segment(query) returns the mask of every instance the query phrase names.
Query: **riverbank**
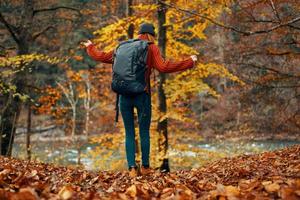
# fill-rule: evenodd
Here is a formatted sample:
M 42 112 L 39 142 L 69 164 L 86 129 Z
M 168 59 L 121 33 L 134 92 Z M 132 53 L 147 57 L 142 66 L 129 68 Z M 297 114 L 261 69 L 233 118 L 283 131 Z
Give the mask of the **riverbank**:
M 252 133 L 254 132 L 248 133 L 244 133 L 240 131 L 228 131 L 221 134 L 205 134 L 204 132 L 203 136 L 205 140 L 214 141 L 225 141 L 223 140 L 236 142 L 241 141 L 259 141 L 278 140 L 292 141 L 296 141 L 300 142 L 300 134 L 298 133 L 289 133 L 285 132 L 276 134 L 272 133 Z
M 33 160 L 37 160 L 45 163 L 49 163 L 67 166 L 74 165 L 78 165 L 79 158 L 82 166 L 89 170 L 107 170 L 111 169 L 116 170 L 121 170 L 126 168 L 126 163 L 124 137 L 123 133 L 101 134 L 96 137 L 92 137 L 88 139 L 80 136 L 73 140 L 69 137 L 61 137 L 58 135 L 49 135 L 48 138 L 45 134 L 45 139 L 40 138 L 31 142 L 31 156 Z M 300 141 L 292 140 L 258 140 L 257 138 L 252 140 L 236 140 L 228 138 L 211 140 L 203 140 L 198 134 L 192 133 L 193 134 L 180 132 L 170 136 L 168 156 L 169 156 L 172 170 L 188 170 L 201 167 L 207 163 L 216 160 L 226 157 L 232 157 L 244 154 L 248 155 L 261 153 L 266 151 L 270 151 L 283 148 L 289 146 L 300 144 Z M 13 157 L 24 159 L 28 156 L 26 154 L 25 135 L 23 135 L 23 139 L 19 138 L 14 144 L 13 149 Z M 157 153 L 155 143 L 157 139 L 153 133 L 151 136 L 151 147 L 150 160 L 153 167 L 158 167 L 157 158 Z
M 37 199 L 41 198 L 50 199 L 131 199 L 135 198 L 146 199 L 231 199 L 274 199 L 295 200 L 300 198 L 300 145 L 294 145 L 294 146 L 271 152 L 253 155 L 244 155 L 231 158 L 225 158 L 211 163 L 203 167 L 186 171 L 176 171 L 165 175 L 155 171 L 150 176 L 140 177 L 131 180 L 126 171 L 108 171 L 92 172 L 76 168 L 58 167 L 53 165 L 19 160 L 0 157 L 0 179 L 1 185 L 0 194 L 0 198 L 9 199 L 22 199 L 25 195 L 30 199 Z

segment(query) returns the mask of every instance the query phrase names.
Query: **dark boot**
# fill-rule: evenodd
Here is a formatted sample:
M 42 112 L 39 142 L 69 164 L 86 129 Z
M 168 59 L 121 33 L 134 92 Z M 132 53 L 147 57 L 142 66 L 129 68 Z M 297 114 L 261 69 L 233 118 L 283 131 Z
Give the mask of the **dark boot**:
M 162 166 L 161 164 L 160 171 L 161 173 L 165 173 L 170 172 L 169 161 L 166 157 L 163 161 Z

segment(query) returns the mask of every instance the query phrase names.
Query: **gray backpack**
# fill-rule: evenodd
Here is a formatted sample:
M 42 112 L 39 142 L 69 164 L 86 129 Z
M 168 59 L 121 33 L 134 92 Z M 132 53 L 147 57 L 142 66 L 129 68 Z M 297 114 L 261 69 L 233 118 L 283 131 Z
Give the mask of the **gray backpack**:
M 117 93 L 116 108 L 116 115 L 115 122 L 118 122 L 119 108 L 119 95 L 134 96 L 141 93 L 145 92 L 147 84 L 145 79 L 145 75 L 147 68 L 146 64 L 148 52 L 148 47 L 151 42 L 146 41 L 138 39 L 130 39 L 119 44 L 115 51 L 113 61 L 113 68 L 112 66 L 113 73 L 111 87 L 113 91 Z
M 112 90 L 118 94 L 125 95 L 130 95 L 130 96 L 139 94 L 145 91 L 146 86 L 145 75 L 147 67 L 146 64 L 149 42 L 147 41 L 136 39 L 131 39 L 124 42 L 120 43 L 116 49 L 114 54 L 113 73 L 112 82 L 111 86 Z

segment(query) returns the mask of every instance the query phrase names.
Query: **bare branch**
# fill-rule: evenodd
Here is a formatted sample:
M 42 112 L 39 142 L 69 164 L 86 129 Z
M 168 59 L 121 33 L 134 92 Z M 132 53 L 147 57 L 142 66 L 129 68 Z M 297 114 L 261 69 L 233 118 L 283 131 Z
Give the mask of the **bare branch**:
M 288 25 L 290 28 L 300 30 L 300 27 L 296 26 L 289 24 L 291 25 Z
M 158 0 L 160 3 L 164 4 L 169 7 L 188 14 L 196 16 L 200 18 L 205 19 L 214 24 L 223 28 L 231 30 L 248 36 L 252 35 L 269 33 L 278 29 L 285 26 L 289 26 L 294 23 L 300 21 L 300 16 L 297 17 L 284 23 L 279 23 L 279 24 L 268 29 L 261 30 L 255 31 L 244 31 L 239 29 L 239 28 L 224 24 L 208 17 L 200 14 L 194 11 L 187 10 L 185 9 L 179 8 L 173 4 L 165 3 L 164 1 Z
M 278 24 L 279 22 L 278 21 L 268 20 L 264 20 L 260 19 L 252 18 L 252 20 L 246 20 L 241 22 L 250 23 L 269 23 Z
M 243 78 L 243 81 L 247 83 L 248 84 L 255 84 L 255 85 L 263 87 L 269 89 L 287 89 L 300 88 L 300 85 L 289 85 L 277 86 L 270 84 L 271 85 L 261 83 L 257 81 L 252 80 L 247 78 Z
M 0 57 L 6 57 L 7 56 L 6 53 L 7 50 L 13 50 L 17 48 L 15 47 L 7 47 L 0 45 L 0 50 L 1 48 L 3 52 L 0 53 Z
M 300 16 L 297 17 L 284 23 L 281 23 L 278 25 L 266 30 L 256 31 L 257 32 L 252 32 L 252 34 L 267 33 L 271 32 L 275 30 L 285 26 L 289 26 L 294 23 L 300 21 Z
M 13 26 L 8 23 L 5 19 L 1 12 L 0 13 L 0 21 L 3 25 L 4 23 L 4 25 L 11 35 L 16 43 L 19 44 L 20 41 L 15 32 L 13 29 L 14 29 Z
M 295 78 L 299 79 L 300 77 L 300 75 L 297 74 L 295 75 L 282 72 L 275 69 L 263 66 L 259 66 L 252 63 L 236 63 L 234 64 L 242 65 L 258 69 L 262 69 L 267 70 L 280 75 L 283 76 L 291 78 Z
M 49 26 L 47 27 L 41 31 L 33 35 L 33 40 L 35 40 L 40 36 L 46 32 L 51 29 L 55 29 L 55 27 L 53 26 Z
M 60 9 L 64 9 L 71 10 L 77 12 L 81 15 L 80 10 L 76 8 L 65 6 L 56 6 L 58 7 L 47 8 L 34 10 L 33 12 L 33 16 L 39 13 L 43 12 L 56 11 Z
M 265 53 L 268 55 L 277 56 L 289 55 L 294 54 L 300 54 L 300 53 L 296 52 L 288 51 L 285 51 L 281 52 L 277 52 L 279 53 L 273 52 L 269 52 Z
M 2 45 L 0 45 L 0 48 L 4 50 L 13 50 L 17 48 L 15 47 L 6 47 Z
M 273 0 L 269 0 L 274 13 L 275 13 L 275 15 L 279 21 L 280 23 L 281 21 L 281 19 L 278 12 L 277 11 L 275 6 Z
M 61 82 L 56 81 L 57 85 L 60 87 L 64 94 L 67 98 L 67 99 L 69 102 L 72 108 L 76 103 L 76 101 L 74 100 L 73 89 L 72 91 L 72 86 L 70 83 L 69 87 L 70 85 L 70 91 L 67 91 L 69 90 L 60 83 Z

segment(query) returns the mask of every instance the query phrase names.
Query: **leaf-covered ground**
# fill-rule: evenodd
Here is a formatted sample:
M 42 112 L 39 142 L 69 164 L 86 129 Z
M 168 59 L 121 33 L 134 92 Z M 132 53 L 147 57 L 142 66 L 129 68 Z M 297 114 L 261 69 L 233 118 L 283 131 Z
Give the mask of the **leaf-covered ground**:
M 0 199 L 28 200 L 41 199 L 177 199 L 181 200 L 188 199 L 224 199 L 235 200 L 239 199 L 248 200 L 259 200 L 276 199 L 295 200 L 300 199 L 300 144 L 295 146 L 272 152 L 268 152 L 256 155 L 252 155 L 248 156 L 244 155 L 233 158 L 226 158 L 212 163 L 201 168 L 188 171 L 179 171 L 168 174 L 163 174 L 153 171 L 152 175 L 131 179 L 126 172 L 122 172 L 102 171 L 97 173 L 83 170 L 64 167 L 56 167 L 52 165 L 0 157 Z

